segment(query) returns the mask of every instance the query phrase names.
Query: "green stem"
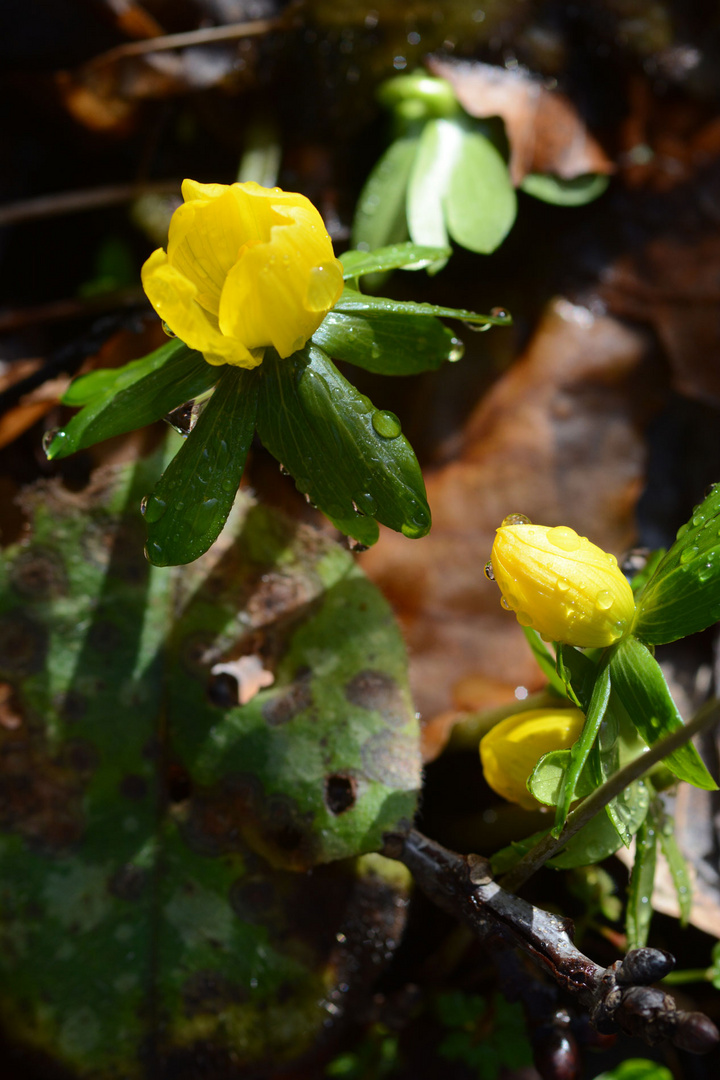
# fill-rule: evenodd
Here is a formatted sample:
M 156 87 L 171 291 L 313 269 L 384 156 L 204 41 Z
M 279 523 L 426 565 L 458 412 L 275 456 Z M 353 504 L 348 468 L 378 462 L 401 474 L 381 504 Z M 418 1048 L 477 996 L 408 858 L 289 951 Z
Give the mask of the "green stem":
M 720 709 L 720 700 L 714 699 L 705 704 L 687 724 L 657 742 L 646 752 L 626 765 L 611 777 L 569 814 L 562 832 L 557 839 L 548 834 L 532 848 L 499 882 L 506 891 L 515 891 L 563 847 L 581 829 L 614 798 L 632 782 L 641 777 L 665 757 L 687 743 L 695 736 L 715 723 Z

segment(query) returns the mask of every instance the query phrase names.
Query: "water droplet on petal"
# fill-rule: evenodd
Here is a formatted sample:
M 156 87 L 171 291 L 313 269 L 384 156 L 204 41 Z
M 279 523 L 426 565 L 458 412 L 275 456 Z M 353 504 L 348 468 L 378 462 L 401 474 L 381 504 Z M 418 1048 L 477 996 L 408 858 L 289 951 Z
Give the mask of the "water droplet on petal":
M 612 606 L 613 598 L 611 592 L 605 590 L 600 592 L 596 598 L 595 603 L 596 608 L 601 611 L 606 611 Z
M 501 606 L 506 610 L 512 610 L 511 606 L 505 596 L 501 596 Z
M 573 529 L 565 526 L 558 526 L 547 531 L 547 538 L 550 544 L 562 551 L 569 552 L 577 551 L 581 544 L 581 539 Z
M 532 524 L 529 518 L 525 515 L 518 513 L 511 513 L 502 520 L 501 527 L 525 524 Z
M 491 581 L 495 581 L 495 577 L 492 562 L 488 561 L 485 565 L 484 569 L 484 573 L 486 578 Z
M 533 625 L 533 620 L 531 616 L 527 613 L 522 611 L 518 611 L 516 615 L 518 622 L 523 626 L 528 626 L 528 627 Z
M 169 337 L 174 339 L 177 335 L 172 330 L 164 319 L 161 323 L 163 331 Z
M 398 437 L 402 432 L 401 424 L 397 416 L 392 412 L 385 410 L 376 410 L 373 414 L 371 420 L 373 428 L 377 434 L 386 439 L 393 439 Z

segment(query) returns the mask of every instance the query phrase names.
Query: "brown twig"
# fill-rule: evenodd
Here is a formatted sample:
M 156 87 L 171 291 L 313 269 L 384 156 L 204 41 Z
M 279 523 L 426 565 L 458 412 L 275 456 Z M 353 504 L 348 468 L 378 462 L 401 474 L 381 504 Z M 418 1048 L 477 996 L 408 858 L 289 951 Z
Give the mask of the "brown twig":
M 282 17 L 277 19 L 263 19 L 220 26 L 208 27 L 196 30 L 155 37 L 132 42 L 115 47 L 99 55 L 90 61 L 87 67 L 93 67 L 113 63 L 124 58 L 156 52 L 209 44 L 263 35 L 284 25 L 287 20 Z
M 502 888 L 492 879 L 488 861 L 476 855 L 461 856 L 412 829 L 407 835 L 388 834 L 383 854 L 405 863 L 420 888 L 443 910 L 467 923 L 476 935 L 490 944 L 494 940 L 518 947 L 540 964 L 561 987 L 570 992 L 589 1013 L 592 1024 L 604 1035 L 618 1028 L 651 1044 L 667 1040 L 692 1053 L 705 1053 L 720 1043 L 720 1033 L 705 1014 L 678 1010 L 672 997 L 649 984 L 663 978 L 674 965 L 674 957 L 655 949 L 635 949 L 609 967 L 601 968 L 576 948 L 572 940 L 573 922 L 538 908 Z
M 145 194 L 180 194 L 181 180 L 166 180 L 148 183 L 115 185 L 57 193 L 19 201 L 0 206 L 0 227 L 36 219 L 96 209 L 131 201 Z

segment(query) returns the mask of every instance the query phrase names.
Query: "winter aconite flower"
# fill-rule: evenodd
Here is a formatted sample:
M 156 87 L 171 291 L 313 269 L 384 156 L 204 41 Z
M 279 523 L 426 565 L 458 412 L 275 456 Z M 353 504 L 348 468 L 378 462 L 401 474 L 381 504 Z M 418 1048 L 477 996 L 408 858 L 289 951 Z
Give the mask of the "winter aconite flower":
M 545 639 L 581 647 L 605 647 L 620 639 L 629 629 L 635 610 L 632 590 L 618 566 L 616 558 L 566 526 L 549 527 L 532 524 L 521 515 L 512 515 L 505 519 L 497 532 L 487 570 L 501 588 L 503 606 L 514 611 L 520 624 L 536 629 Z
M 216 366 L 227 363 L 250 369 L 262 362 L 264 348 L 272 345 L 283 359 L 302 347 L 340 297 L 343 286 L 341 263 L 334 257 L 332 244 L 318 211 L 303 195 L 264 188 L 253 182 L 232 185 L 206 184 L 185 180 L 182 186 L 184 203 L 174 212 L 170 226 L 167 253 L 158 248 L 142 267 L 142 282 L 149 299 L 170 331 Z
M 574 708 L 542 708 L 522 712 L 509 717 L 492 728 L 480 741 L 480 755 L 484 776 L 490 787 L 502 797 L 527 809 L 537 809 L 540 805 L 527 789 L 527 781 L 539 759 L 550 751 L 570 748 L 580 735 L 585 719 L 581 711 Z

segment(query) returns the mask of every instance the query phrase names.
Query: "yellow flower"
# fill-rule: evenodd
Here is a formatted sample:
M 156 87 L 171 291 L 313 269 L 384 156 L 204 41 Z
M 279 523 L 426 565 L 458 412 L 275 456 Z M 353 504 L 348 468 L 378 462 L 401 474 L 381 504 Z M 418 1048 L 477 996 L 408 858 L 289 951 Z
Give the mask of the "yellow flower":
M 545 639 L 587 648 L 608 646 L 624 635 L 632 622 L 635 608 L 632 590 L 618 566 L 616 558 L 566 526 L 550 527 L 532 525 L 520 515 L 510 515 L 497 531 L 491 556 L 492 575 L 502 591 L 502 605 L 514 611 L 521 624 L 536 629 Z
M 509 717 L 492 728 L 480 741 L 480 756 L 485 779 L 492 789 L 506 799 L 528 809 L 536 809 L 541 805 L 527 790 L 527 781 L 539 759 L 550 751 L 570 748 L 580 735 L 585 719 L 581 711 L 575 708 L 541 708 L 522 712 Z
M 304 345 L 339 298 L 343 287 L 341 263 L 334 257 L 332 244 L 318 211 L 303 195 L 264 188 L 253 182 L 232 185 L 208 184 L 185 180 L 182 186 L 184 204 L 174 212 L 170 226 L 167 254 L 158 248 L 142 267 L 142 283 L 151 303 L 171 331 L 213 365 L 231 364 L 250 369 L 261 363 L 265 347 L 272 346 L 285 358 Z

